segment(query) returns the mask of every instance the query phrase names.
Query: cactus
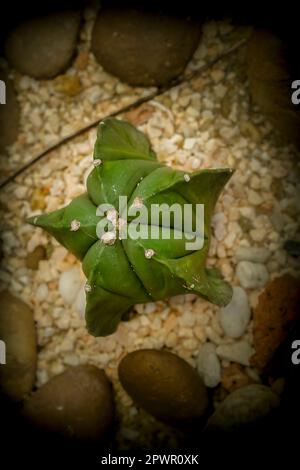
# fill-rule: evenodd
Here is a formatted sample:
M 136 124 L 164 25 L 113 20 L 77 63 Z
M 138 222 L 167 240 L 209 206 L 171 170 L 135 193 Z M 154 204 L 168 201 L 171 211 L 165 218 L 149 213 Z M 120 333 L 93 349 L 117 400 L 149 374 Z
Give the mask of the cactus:
M 76 198 L 67 206 L 51 213 L 29 218 L 28 223 L 41 227 L 51 234 L 80 260 L 87 279 L 86 290 L 86 321 L 89 332 L 95 336 L 105 336 L 113 333 L 124 316 L 134 304 L 160 300 L 179 294 L 194 293 L 218 305 L 226 305 L 230 300 L 232 292 L 230 285 L 222 279 L 217 270 L 205 268 L 205 260 L 209 249 L 211 216 L 219 194 L 232 174 L 232 169 L 206 169 L 190 174 L 170 168 L 158 162 L 147 137 L 127 122 L 110 118 L 99 124 L 93 159 L 94 167 L 87 179 L 87 192 Z M 187 203 L 192 205 L 193 228 L 195 224 L 196 204 L 204 204 L 203 246 L 199 249 L 187 250 L 186 243 L 191 236 L 176 237 L 177 224 L 174 217 L 170 217 L 171 226 L 169 239 L 165 238 L 166 227 L 161 216 L 156 227 L 156 237 L 151 236 L 153 227 L 148 214 L 139 219 L 140 233 L 147 232 L 147 237 L 134 238 L 129 234 L 128 225 L 135 220 L 128 210 L 125 214 L 118 205 L 119 196 L 127 196 L 129 207 L 138 210 L 141 204 L 148 209 L 157 204 L 176 204 L 182 208 Z M 96 208 L 104 204 L 109 204 L 114 208 L 99 214 Z M 98 232 L 99 223 L 111 228 L 100 236 Z M 194 231 L 194 240 L 200 235 Z M 123 237 L 122 224 L 127 236 Z

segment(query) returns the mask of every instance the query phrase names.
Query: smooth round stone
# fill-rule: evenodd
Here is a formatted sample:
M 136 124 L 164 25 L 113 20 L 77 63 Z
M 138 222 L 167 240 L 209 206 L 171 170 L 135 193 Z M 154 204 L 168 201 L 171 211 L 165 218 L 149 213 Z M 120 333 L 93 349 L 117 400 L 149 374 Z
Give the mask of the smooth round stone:
M 160 420 L 175 425 L 190 424 L 202 418 L 206 411 L 208 406 L 208 398 L 206 388 L 201 378 L 193 368 L 185 361 L 171 352 L 148 349 L 144 349 L 127 354 L 120 363 L 118 368 L 120 382 L 135 403 Z
M 96 58 L 106 71 L 118 77 L 123 81 L 132 85 L 145 86 L 156 86 L 166 84 L 183 72 L 187 63 L 198 46 L 201 34 L 201 25 L 189 18 L 178 18 L 173 15 L 164 15 L 157 12 L 143 11 L 127 8 L 105 8 L 100 11 L 93 30 L 91 48 Z
M 246 329 L 250 319 L 251 313 L 247 295 L 244 289 L 238 286 L 234 286 L 232 298 L 229 304 L 225 307 L 220 308 L 219 313 L 219 321 L 224 334 L 228 336 L 233 338 L 237 338 L 243 335 Z
M 206 431 L 216 431 L 229 432 L 242 430 L 251 425 L 259 423 L 270 415 L 279 406 L 279 399 L 277 395 L 272 392 L 270 388 L 259 384 L 252 384 L 236 390 L 227 396 L 207 422 Z
M 266 268 L 263 264 L 250 262 L 251 261 L 240 261 L 237 265 L 236 270 L 236 274 L 242 286 L 246 289 L 253 289 L 263 287 L 269 279 L 269 274 Z
M 6 56 L 11 66 L 15 68 L 22 73 L 38 79 L 52 78 L 62 72 L 67 68 L 71 61 L 76 49 L 76 44 L 81 17 L 80 11 L 66 11 L 49 14 L 46 16 L 30 19 L 18 25 L 15 29 L 11 31 L 6 40 L 5 47 Z
M 6 363 L 0 366 L 0 388 L 3 393 L 12 399 L 17 401 L 22 399 L 32 390 L 35 380 L 37 356 L 36 334 L 33 314 L 28 305 L 5 290 L 0 295 L 0 302 L 1 306 L 0 315 L 0 339 L 4 342 L 6 351 Z
M 94 441 L 103 439 L 111 427 L 114 417 L 114 405 L 111 385 L 105 373 L 93 365 L 80 365 L 78 366 L 70 367 L 64 372 L 54 377 L 34 393 L 24 404 L 23 413 L 26 420 L 34 427 L 60 436 L 85 441 Z
M 0 69 L 0 80 L 4 81 L 5 87 L 5 104 L 0 104 L 0 151 L 5 152 L 6 147 L 12 144 L 17 140 L 19 129 L 20 108 L 17 99 L 16 94 L 14 89 L 14 85 L 11 79 L 9 79 L 7 71 Z
M 216 346 L 212 343 L 205 343 L 201 348 L 197 360 L 197 367 L 198 371 L 204 382 L 206 386 L 211 388 L 216 386 L 220 383 L 221 379 L 221 367 L 219 359 L 216 353 Z
M 285 42 L 280 37 L 266 30 L 256 30 L 247 45 L 246 66 L 249 82 L 249 86 L 251 97 L 272 124 L 281 134 L 282 140 L 293 143 L 299 148 L 300 146 L 300 119 L 299 106 L 293 104 L 291 99 L 292 93 L 291 85 L 294 79 L 293 76 L 298 75 L 299 67 L 296 54 L 288 54 L 288 49 Z

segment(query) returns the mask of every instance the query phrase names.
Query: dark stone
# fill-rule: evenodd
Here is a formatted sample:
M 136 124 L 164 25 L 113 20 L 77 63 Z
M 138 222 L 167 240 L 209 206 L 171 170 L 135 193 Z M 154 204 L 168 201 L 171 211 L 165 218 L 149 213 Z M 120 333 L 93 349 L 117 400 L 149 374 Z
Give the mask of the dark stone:
M 270 32 L 263 30 L 258 30 L 253 35 L 249 43 L 247 54 L 247 68 L 251 95 L 254 103 L 257 104 L 275 128 L 279 131 L 281 138 L 284 142 L 291 142 L 300 148 L 300 107 L 292 104 L 291 98 L 292 92 L 291 85 L 293 78 L 294 69 L 288 59 L 290 54 L 288 50 L 287 45 L 282 39 Z
M 96 58 L 107 72 L 117 76 L 123 81 L 135 86 L 157 86 L 166 84 L 183 72 L 187 63 L 193 54 L 199 42 L 201 34 L 200 24 L 190 19 L 156 13 L 152 11 L 140 11 L 136 9 L 125 9 L 115 8 L 101 10 L 95 24 L 92 37 L 92 50 Z
M 65 11 L 36 18 L 30 19 L 21 23 L 10 32 L 6 40 L 5 47 L 5 53 L 10 65 L 22 73 L 38 79 L 45 79 L 54 77 L 65 70 L 69 65 L 74 55 L 76 48 L 76 43 L 81 19 L 81 15 L 79 11 Z
M 94 441 L 99 442 L 108 432 L 114 420 L 114 403 L 111 385 L 104 371 L 92 365 L 87 364 L 67 368 L 64 372 L 52 378 L 29 397 L 24 404 L 23 413 L 26 420 L 35 428 L 43 432 L 79 441 Z
M 6 104 L 0 104 L 0 151 L 3 152 L 7 146 L 11 145 L 17 139 L 18 135 L 19 119 L 20 111 L 12 80 L 10 80 L 6 71 L 0 69 L 0 78 L 5 84 Z

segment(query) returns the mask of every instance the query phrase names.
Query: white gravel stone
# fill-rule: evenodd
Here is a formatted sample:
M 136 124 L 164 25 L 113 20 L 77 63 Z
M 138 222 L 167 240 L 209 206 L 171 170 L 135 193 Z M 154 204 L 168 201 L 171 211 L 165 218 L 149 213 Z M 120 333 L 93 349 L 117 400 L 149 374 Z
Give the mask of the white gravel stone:
M 218 213 L 214 214 L 212 218 L 212 223 L 214 230 L 214 234 L 215 238 L 219 241 L 221 241 L 225 238 L 226 234 L 226 225 L 225 227 L 226 219 L 225 215 L 222 211 Z
M 236 249 L 235 253 L 235 257 L 237 261 L 249 261 L 259 263 L 264 263 L 267 261 L 271 254 L 270 250 L 268 248 L 260 247 L 245 247 L 241 246 Z
M 186 150 L 191 150 L 194 146 L 196 143 L 196 138 L 186 138 L 184 142 L 183 148 Z
M 242 365 L 249 366 L 251 357 L 254 353 L 254 350 L 247 341 L 242 340 L 231 344 L 222 344 L 218 346 L 216 350 L 216 354 L 223 359 L 233 362 L 238 363 Z
M 48 295 L 48 288 L 47 284 L 44 283 L 39 285 L 35 292 L 36 299 L 41 302 L 47 299 Z
M 146 303 L 144 308 L 144 312 L 142 313 L 148 314 L 153 313 L 156 309 L 157 308 L 155 303 L 153 302 L 148 302 L 150 303 Z
M 73 304 L 78 294 L 78 292 L 82 284 L 81 273 L 80 269 L 77 267 L 73 267 L 70 269 L 62 273 L 59 279 L 59 291 L 64 301 L 69 304 Z
M 75 354 L 69 353 L 64 356 L 64 360 L 63 358 L 65 364 L 71 366 L 77 366 L 79 363 L 79 358 Z
M 103 91 L 99 85 L 94 85 L 87 90 L 86 95 L 91 104 L 96 104 L 101 98 L 103 94 Z
M 81 318 L 84 318 L 85 312 L 86 302 L 86 298 L 85 285 L 83 284 L 80 289 L 76 297 L 74 304 L 74 308 Z
M 264 286 L 270 277 L 266 268 L 263 264 L 259 263 L 253 263 L 249 261 L 241 261 L 237 264 L 236 271 L 236 275 L 243 288 L 250 289 L 259 288 Z
M 256 206 L 262 204 L 263 200 L 259 193 L 251 189 L 248 189 L 248 199 L 250 203 Z
M 251 313 L 247 295 L 244 289 L 238 286 L 233 286 L 233 294 L 232 298 L 230 302 L 226 307 L 220 308 L 219 313 L 219 319 L 221 327 L 225 335 L 233 338 L 237 338 L 243 335 L 246 329 L 250 319 Z
M 197 360 L 197 367 L 199 374 L 203 379 L 204 382 L 207 387 L 216 387 L 220 383 L 221 377 L 221 367 L 219 359 L 216 353 L 216 348 L 213 343 L 207 342 L 201 348 Z

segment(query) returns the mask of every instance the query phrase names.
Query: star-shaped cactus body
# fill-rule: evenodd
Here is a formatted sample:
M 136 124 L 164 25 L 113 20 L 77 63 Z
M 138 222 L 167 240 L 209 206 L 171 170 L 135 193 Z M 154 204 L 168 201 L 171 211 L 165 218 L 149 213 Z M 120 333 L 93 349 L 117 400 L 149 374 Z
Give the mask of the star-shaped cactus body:
M 218 305 L 226 305 L 231 297 L 231 288 L 215 269 L 206 269 L 205 262 L 209 249 L 211 217 L 219 194 L 232 174 L 230 169 L 205 169 L 192 174 L 172 169 L 158 162 L 147 137 L 127 122 L 110 118 L 100 123 L 94 151 L 94 167 L 87 180 L 87 192 L 73 200 L 68 206 L 51 213 L 29 218 L 29 222 L 48 231 L 80 260 L 87 279 L 86 298 L 86 321 L 89 332 L 96 336 L 104 336 L 113 333 L 124 316 L 134 304 L 165 299 L 171 296 L 192 292 Z M 168 217 L 164 219 L 162 209 L 153 223 L 151 208 L 176 207 L 183 218 L 185 207 L 190 207 L 190 233 L 180 228 L 178 217 L 171 210 Z M 201 205 L 204 209 L 201 230 L 197 231 L 199 215 L 196 208 Z M 202 240 L 200 248 L 190 248 L 188 243 L 196 242 Z M 98 229 L 101 224 L 108 227 L 99 233 Z M 126 202 L 126 207 L 120 204 L 120 195 Z

